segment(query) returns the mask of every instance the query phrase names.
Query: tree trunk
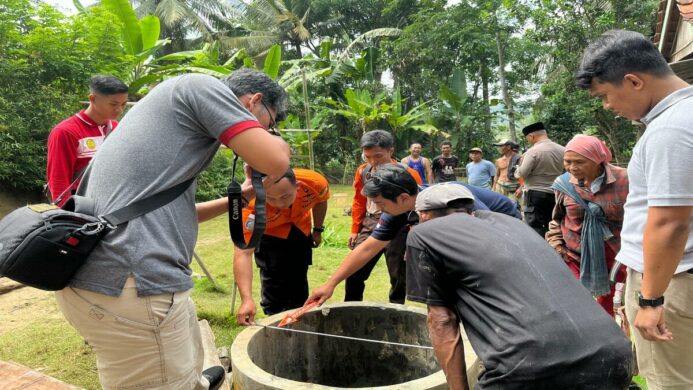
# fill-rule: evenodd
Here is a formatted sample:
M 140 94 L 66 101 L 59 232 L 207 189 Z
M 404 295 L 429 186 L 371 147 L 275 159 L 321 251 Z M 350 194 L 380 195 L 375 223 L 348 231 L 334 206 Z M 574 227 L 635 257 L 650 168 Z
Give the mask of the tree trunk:
M 500 31 L 496 30 L 496 40 L 498 52 L 499 66 L 499 76 L 503 97 L 507 110 L 508 122 L 508 126 L 510 133 L 511 140 L 517 143 L 517 138 L 515 130 L 515 121 L 512 100 L 509 94 L 505 74 L 505 52 L 504 47 L 501 41 Z
M 302 56 L 300 42 L 298 39 L 294 39 L 296 40 L 292 40 L 292 43 L 296 52 L 297 57 L 298 59 L 302 58 Z
M 614 163 L 618 164 L 625 160 L 623 156 L 618 148 L 618 143 L 616 138 L 614 134 L 614 127 L 619 126 L 611 119 L 606 117 L 599 112 L 595 112 L 595 118 L 598 124 L 597 129 L 607 140 L 613 155 Z
M 484 117 L 484 128 L 485 132 L 490 133 L 491 131 L 491 117 L 489 101 L 490 96 L 489 91 L 489 85 L 487 64 L 485 60 L 483 60 L 481 65 L 480 74 L 482 82 L 483 107 Z

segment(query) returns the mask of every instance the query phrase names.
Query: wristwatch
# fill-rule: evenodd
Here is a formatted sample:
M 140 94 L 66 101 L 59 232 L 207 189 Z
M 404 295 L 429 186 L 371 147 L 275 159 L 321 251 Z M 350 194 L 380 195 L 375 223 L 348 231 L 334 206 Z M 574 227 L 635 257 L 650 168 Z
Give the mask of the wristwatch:
M 323 226 L 319 227 L 313 227 L 313 231 L 316 232 L 320 233 L 324 232 L 325 228 L 326 227 Z
M 647 307 L 651 307 L 654 308 L 660 306 L 664 304 L 664 296 L 659 297 L 654 299 L 645 299 L 639 291 L 638 294 L 638 303 L 641 308 Z

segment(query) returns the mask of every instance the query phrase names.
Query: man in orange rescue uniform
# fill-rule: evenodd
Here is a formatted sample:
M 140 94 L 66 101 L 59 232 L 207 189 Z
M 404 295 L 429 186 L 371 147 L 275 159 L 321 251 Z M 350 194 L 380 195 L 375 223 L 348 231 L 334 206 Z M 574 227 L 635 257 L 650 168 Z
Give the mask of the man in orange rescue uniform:
M 374 130 L 364 134 L 359 142 L 366 162 L 357 168 L 354 180 L 354 188 L 355 192 L 352 204 L 352 226 L 348 244 L 350 249 L 353 249 L 368 238 L 378 223 L 381 212 L 361 192 L 365 183 L 373 171 L 377 170 L 380 165 L 399 162 L 393 159 L 394 145 L 394 137 L 389 133 L 382 130 Z M 406 267 L 404 261 L 404 254 L 406 247 L 406 232 L 399 232 L 397 235 L 383 251 L 377 254 L 364 266 L 345 280 L 345 301 L 362 301 L 366 281 L 382 254 L 385 254 L 391 287 L 389 294 L 389 302 L 404 304 L 406 292 Z M 422 185 L 422 180 L 418 172 L 406 166 L 408 171 L 414 178 L 418 185 Z
M 302 306 L 307 298 L 309 289 L 307 278 L 308 266 L 312 264 L 312 248 L 319 246 L 322 240 L 321 235 L 327 210 L 327 204 L 330 194 L 327 180 L 317 172 L 305 169 L 290 169 L 278 182 L 266 187 L 266 229 L 258 248 L 245 250 L 234 247 L 234 275 L 241 298 L 241 305 L 237 314 L 237 322 L 241 325 L 249 325 L 253 323 L 256 309 L 252 294 L 252 254 L 255 250 L 255 260 L 260 271 L 261 281 L 261 305 L 265 314 L 270 315 Z M 255 217 L 254 200 L 243 209 L 244 232 L 248 241 L 252 232 Z

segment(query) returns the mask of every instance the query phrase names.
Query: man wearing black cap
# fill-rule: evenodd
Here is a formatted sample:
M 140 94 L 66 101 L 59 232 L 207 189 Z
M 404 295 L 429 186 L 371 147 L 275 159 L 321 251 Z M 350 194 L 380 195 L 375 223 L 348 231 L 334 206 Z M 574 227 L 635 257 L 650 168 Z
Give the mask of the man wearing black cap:
M 519 187 L 518 181 L 515 177 L 514 174 L 521 156 L 517 152 L 519 149 L 519 145 L 511 140 L 505 139 L 493 145 L 499 147 L 502 156 L 495 162 L 497 173 L 492 189 L 506 196 L 513 196 Z
M 537 122 L 522 129 L 526 141 L 533 146 L 524 154 L 520 165 L 515 172 L 515 178 L 524 178 L 524 221 L 543 237 L 548 230 L 548 225 L 551 220 L 553 209 L 555 205 L 555 196 L 551 188 L 555 178 L 564 172 L 563 159 L 565 148 L 549 139 L 543 123 Z

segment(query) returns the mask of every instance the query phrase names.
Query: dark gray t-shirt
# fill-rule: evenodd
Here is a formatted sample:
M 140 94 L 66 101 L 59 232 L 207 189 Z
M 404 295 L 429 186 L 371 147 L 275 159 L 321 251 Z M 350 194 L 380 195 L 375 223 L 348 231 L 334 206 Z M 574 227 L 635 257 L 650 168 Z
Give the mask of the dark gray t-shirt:
M 444 157 L 443 155 L 439 155 L 432 160 L 432 170 L 434 174 L 436 184 L 437 183 L 452 181 L 457 181 L 455 170 L 459 164 L 459 160 L 456 156 Z
M 163 81 L 125 115 L 118 128 L 104 143 L 94 159 L 87 177 L 78 192 L 94 200 L 96 214 L 102 215 L 185 181 L 199 174 L 210 162 L 220 145 L 244 130 L 260 126 L 255 117 L 246 110 L 228 87 L 216 78 L 204 75 L 190 74 Z M 192 288 L 190 261 L 196 241 L 198 224 L 195 208 L 195 183 L 185 193 L 167 205 L 118 227 L 105 237 L 73 279 L 72 286 L 118 297 L 128 276 L 134 275 L 139 295 L 143 296 L 182 291 Z
M 459 213 L 425 222 L 413 228 L 407 239 L 407 299 L 432 305 L 449 307 L 457 312 L 473 347 L 487 369 L 478 382 L 485 386 L 493 383 L 547 379 L 557 372 L 571 372 L 571 367 L 577 367 L 604 354 L 614 355 L 614 351 L 629 356 L 629 342 L 612 319 L 594 300 L 587 290 L 580 285 L 553 249 L 530 228 L 515 218 L 487 211 L 477 211 L 475 216 Z

